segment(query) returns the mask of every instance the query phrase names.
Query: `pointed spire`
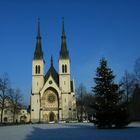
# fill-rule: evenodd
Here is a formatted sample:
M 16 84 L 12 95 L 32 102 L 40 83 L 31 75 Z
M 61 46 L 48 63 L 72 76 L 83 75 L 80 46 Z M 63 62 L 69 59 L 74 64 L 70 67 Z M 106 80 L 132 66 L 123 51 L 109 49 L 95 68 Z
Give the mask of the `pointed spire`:
M 64 26 L 64 16 L 62 19 L 62 30 L 61 43 L 60 57 L 60 59 L 68 59 L 69 57 L 69 53 L 67 49 L 66 40 L 66 38 Z
M 64 17 L 62 17 L 62 36 L 63 38 L 66 37 L 65 35 L 64 22 Z
M 40 38 L 40 18 L 38 16 L 38 30 L 37 37 Z
M 53 65 L 53 56 L 51 54 L 51 68 Z
M 34 54 L 34 59 L 38 60 L 39 59 L 43 59 L 43 54 L 41 45 L 41 41 L 40 28 L 40 18 L 38 18 L 38 27 L 37 36 L 36 40 L 37 38 L 36 44 L 36 48 Z

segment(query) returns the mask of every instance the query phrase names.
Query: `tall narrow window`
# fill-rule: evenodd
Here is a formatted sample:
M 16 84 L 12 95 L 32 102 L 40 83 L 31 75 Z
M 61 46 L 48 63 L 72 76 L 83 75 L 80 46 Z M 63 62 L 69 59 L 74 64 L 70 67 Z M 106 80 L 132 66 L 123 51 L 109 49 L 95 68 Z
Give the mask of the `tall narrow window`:
M 62 73 L 66 72 L 65 71 L 64 65 L 62 65 Z
M 65 73 L 67 73 L 67 65 L 65 65 Z
M 40 66 L 38 64 L 38 74 L 40 74 Z
M 36 75 L 38 70 L 37 69 L 37 64 L 35 67 L 35 71 Z
M 35 72 L 36 74 L 40 74 L 40 65 L 36 65 L 35 68 Z

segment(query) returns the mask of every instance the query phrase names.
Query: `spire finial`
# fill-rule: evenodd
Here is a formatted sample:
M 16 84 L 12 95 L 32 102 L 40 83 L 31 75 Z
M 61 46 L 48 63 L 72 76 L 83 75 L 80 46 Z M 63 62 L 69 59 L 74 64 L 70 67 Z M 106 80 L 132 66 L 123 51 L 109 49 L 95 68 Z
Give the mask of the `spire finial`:
M 64 23 L 64 17 L 62 17 L 62 36 L 65 36 Z
M 38 32 L 37 37 L 40 37 L 40 17 L 38 17 Z
M 53 66 L 53 56 L 51 54 L 51 66 Z

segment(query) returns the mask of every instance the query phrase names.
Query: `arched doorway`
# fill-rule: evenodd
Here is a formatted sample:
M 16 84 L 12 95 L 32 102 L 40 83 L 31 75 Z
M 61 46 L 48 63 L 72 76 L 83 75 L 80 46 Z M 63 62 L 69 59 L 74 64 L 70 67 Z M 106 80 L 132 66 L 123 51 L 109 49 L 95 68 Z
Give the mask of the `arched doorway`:
M 20 117 L 20 122 L 22 123 L 26 123 L 27 119 L 27 117 L 25 115 Z
M 49 120 L 50 122 L 55 121 L 55 115 L 52 111 L 49 116 Z

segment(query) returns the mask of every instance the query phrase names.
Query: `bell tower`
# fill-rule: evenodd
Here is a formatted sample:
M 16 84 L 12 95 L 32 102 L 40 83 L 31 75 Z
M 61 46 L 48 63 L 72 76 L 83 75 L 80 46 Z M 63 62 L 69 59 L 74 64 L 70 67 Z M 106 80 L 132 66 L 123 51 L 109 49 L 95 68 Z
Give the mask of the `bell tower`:
M 42 88 L 44 84 L 44 64 L 43 53 L 41 45 L 41 41 L 40 28 L 40 20 L 38 17 L 38 30 L 37 35 L 36 46 L 33 59 L 32 62 L 32 87 L 31 104 L 31 120 L 32 122 L 36 122 L 40 121 L 40 91 Z
M 68 119 L 69 115 L 68 116 L 69 112 L 69 104 L 68 106 L 69 96 L 71 91 L 70 80 L 70 62 L 69 53 L 67 49 L 66 40 L 66 38 L 64 26 L 64 17 L 62 20 L 62 29 L 61 44 L 61 48 L 59 56 L 59 85 L 62 95 L 62 119 Z

